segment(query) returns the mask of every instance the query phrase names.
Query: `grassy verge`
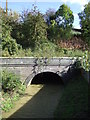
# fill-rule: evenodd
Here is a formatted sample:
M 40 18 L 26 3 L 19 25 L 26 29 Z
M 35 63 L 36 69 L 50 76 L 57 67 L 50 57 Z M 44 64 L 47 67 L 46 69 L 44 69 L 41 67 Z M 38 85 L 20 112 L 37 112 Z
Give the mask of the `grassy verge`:
M 44 41 L 40 44 L 35 46 L 36 47 L 32 50 L 31 48 L 21 49 L 19 50 L 17 54 L 10 56 L 7 51 L 2 51 L 2 56 L 5 57 L 37 57 L 35 56 L 40 57 L 63 57 L 61 56 L 66 57 L 81 57 L 83 55 L 83 51 L 82 50 L 74 49 L 76 50 L 72 49 L 74 50 L 70 49 L 62 48 L 59 46 L 49 41 Z
M 55 111 L 54 116 L 56 118 L 87 118 L 88 116 L 88 85 L 87 81 L 83 79 L 84 78 L 80 76 L 78 77 L 77 77 L 70 81 L 66 87 L 63 94 L 62 98 L 61 98 L 59 103 Z
M 28 49 L 23 49 L 18 51 L 18 54 L 11 56 L 5 55 L 7 54 L 2 54 L 3 57 L 82 57 L 83 55 L 83 51 L 79 50 L 75 50 L 63 49 L 53 50 L 53 48 L 51 49 L 48 48 L 47 50 L 42 50 L 38 49 L 32 52 L 30 48 Z

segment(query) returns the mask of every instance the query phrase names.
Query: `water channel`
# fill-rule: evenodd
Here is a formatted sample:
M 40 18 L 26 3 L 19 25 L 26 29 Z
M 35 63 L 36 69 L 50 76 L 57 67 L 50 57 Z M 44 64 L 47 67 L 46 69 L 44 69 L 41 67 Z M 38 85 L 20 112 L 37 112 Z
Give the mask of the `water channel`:
M 48 73 L 43 73 L 36 75 L 32 81 L 32 83 L 26 90 L 25 94 L 20 100 L 16 102 L 15 108 L 13 108 L 13 109 L 9 111 L 11 112 L 3 113 L 3 118 L 52 118 L 54 117 L 53 114 L 60 100 L 60 98 L 62 95 L 64 90 L 64 86 L 60 77 L 56 74 L 51 73 L 47 72 Z

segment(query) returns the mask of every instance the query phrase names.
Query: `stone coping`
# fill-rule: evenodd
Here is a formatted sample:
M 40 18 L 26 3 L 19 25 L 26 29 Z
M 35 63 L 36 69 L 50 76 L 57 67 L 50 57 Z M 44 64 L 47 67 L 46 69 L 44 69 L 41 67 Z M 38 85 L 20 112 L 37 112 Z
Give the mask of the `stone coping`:
M 0 57 L 0 59 L 22 59 L 31 58 L 29 59 L 36 58 L 34 59 L 39 58 L 48 58 L 46 57 Z M 62 58 L 65 59 L 63 58 L 69 59 L 73 59 L 71 58 L 76 59 L 78 58 L 76 57 L 49 57 L 48 59 L 52 58 L 53 59 L 58 58 L 56 59 L 61 58 Z M 81 58 L 80 56 L 79 58 Z
M 55 57 L 51 58 L 47 59 L 49 58 L 45 58 L 39 57 L 41 58 L 29 57 L 20 58 L 22 57 L 17 58 L 19 57 L 15 58 L 3 57 L 1 58 L 0 59 L 0 65 L 11 65 L 9 64 L 17 66 L 15 65 L 17 65 L 21 66 L 19 65 L 36 65 L 40 64 L 45 65 L 67 65 L 74 64 L 74 62 L 78 59 L 75 57 Z

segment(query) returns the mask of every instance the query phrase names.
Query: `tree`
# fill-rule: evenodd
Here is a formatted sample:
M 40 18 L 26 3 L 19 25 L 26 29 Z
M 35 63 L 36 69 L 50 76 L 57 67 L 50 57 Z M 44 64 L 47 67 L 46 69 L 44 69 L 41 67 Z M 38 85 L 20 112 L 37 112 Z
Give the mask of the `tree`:
M 64 4 L 60 6 L 58 10 L 57 10 L 55 14 L 56 16 L 56 21 L 59 26 L 65 29 L 69 27 L 72 27 L 73 21 L 74 23 L 74 18 L 73 13 L 67 5 Z
M 21 18 L 23 18 L 22 27 L 23 42 L 25 44 L 22 44 L 26 47 L 35 47 L 35 44 L 39 42 L 44 39 L 46 39 L 47 35 L 46 28 L 47 30 L 47 26 L 44 20 L 43 16 L 36 8 L 36 6 L 34 6 L 34 9 L 27 13 L 28 12 L 23 12 L 25 13 L 23 17 Z
M 55 15 L 55 20 L 57 24 L 57 27 L 59 31 L 58 34 L 59 32 L 58 36 L 61 37 L 58 39 L 69 39 L 71 36 L 71 31 L 72 25 L 74 21 L 74 18 L 73 13 L 67 5 L 63 4 L 63 6 L 62 4 L 56 12 Z
M 57 11 L 56 11 L 54 15 L 54 12 L 49 10 L 48 12 L 47 10 L 48 15 L 50 19 L 49 18 L 50 22 L 49 20 L 50 23 L 48 29 L 48 35 L 49 41 L 51 38 L 53 42 L 54 41 L 57 43 L 59 40 L 64 39 L 66 40 L 67 39 L 71 38 L 72 33 L 71 32 L 72 25 L 74 21 L 74 18 L 73 13 L 67 5 L 63 4 L 64 5 L 61 5 Z
M 7 22 L 10 27 L 11 27 L 11 31 L 10 34 L 11 32 L 11 37 L 15 39 L 16 39 L 16 41 L 19 45 L 22 38 L 22 29 L 21 18 L 20 14 L 14 11 L 10 10 L 8 13 L 7 18 Z
M 50 26 L 49 24 L 47 31 L 49 31 L 47 33 L 49 34 L 47 34 L 49 41 L 51 41 L 57 43 L 57 41 L 60 37 L 60 29 L 57 24 L 55 20 L 51 20 L 50 22 Z
M 85 40 L 88 44 L 90 47 L 90 2 L 88 2 L 87 6 L 86 4 L 84 10 L 80 13 L 78 14 L 80 19 L 80 24 L 82 31 L 82 35 Z
M 46 13 L 44 17 L 46 22 L 48 26 L 51 24 L 51 20 L 55 20 L 55 10 L 50 8 L 46 11 Z
M 0 36 L 1 41 L 2 40 L 1 44 L 2 46 L 2 50 L 6 51 L 7 52 L 9 53 L 5 56 L 9 55 L 13 55 L 16 54 L 18 50 L 18 46 L 15 39 L 14 40 L 11 36 L 12 27 L 9 25 L 8 20 L 8 15 L 6 15 L 6 12 L 1 8 L 0 8 L 2 11 L 2 36 Z

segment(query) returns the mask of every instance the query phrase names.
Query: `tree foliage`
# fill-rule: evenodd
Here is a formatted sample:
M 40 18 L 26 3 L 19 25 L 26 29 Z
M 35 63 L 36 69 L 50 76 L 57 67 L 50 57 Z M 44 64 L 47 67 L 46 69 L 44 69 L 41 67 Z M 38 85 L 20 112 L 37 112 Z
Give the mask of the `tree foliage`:
M 78 14 L 80 19 L 80 23 L 82 31 L 82 36 L 83 36 L 85 40 L 88 44 L 90 47 L 90 2 L 86 5 L 85 6 L 85 7 L 83 11 Z
M 55 15 L 53 14 L 49 14 L 55 17 L 52 17 L 51 22 L 50 20 L 50 24 L 48 28 L 48 38 L 50 39 L 54 39 L 54 42 L 56 40 L 57 41 L 58 40 L 65 39 L 65 40 L 70 38 L 71 36 L 71 30 L 74 19 L 73 13 L 67 5 L 63 4 L 64 5 L 61 5 L 57 11 L 56 10 Z
M 9 18 L 8 15 L 6 15 L 5 11 L 2 9 L 1 8 L 2 12 L 2 36 L 0 36 L 1 38 L 0 39 L 2 40 L 1 44 L 2 46 L 2 50 L 7 51 L 7 55 L 5 56 L 9 55 L 13 55 L 16 54 L 18 50 L 18 46 L 15 39 L 14 40 L 11 36 L 12 27 L 10 26 L 8 20 L 9 22 Z
M 48 39 L 51 41 L 56 43 L 57 41 L 58 38 L 59 40 L 60 36 L 60 29 L 57 24 L 55 20 L 51 20 L 50 23 L 49 27 L 48 28 Z
M 62 4 L 56 12 L 56 21 L 58 25 L 65 29 L 65 28 L 69 27 L 73 27 L 72 26 L 74 19 L 73 13 L 67 5 L 63 4 L 63 6 Z
M 22 15 L 22 22 L 18 25 L 17 26 L 18 29 L 19 27 L 20 31 L 15 31 L 18 33 L 16 33 L 19 39 L 19 42 L 22 46 L 27 47 L 35 47 L 35 44 L 41 40 L 46 39 L 47 35 L 47 34 L 46 30 L 47 26 L 44 20 L 43 16 L 36 8 L 36 6 L 33 7 L 35 8 L 30 11 L 24 11 Z M 14 36 L 14 33 L 13 34 Z
M 46 11 L 46 14 L 44 16 L 46 22 L 48 26 L 50 25 L 52 20 L 55 20 L 55 10 L 50 8 Z

